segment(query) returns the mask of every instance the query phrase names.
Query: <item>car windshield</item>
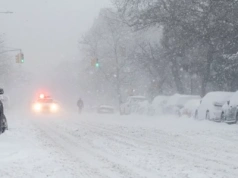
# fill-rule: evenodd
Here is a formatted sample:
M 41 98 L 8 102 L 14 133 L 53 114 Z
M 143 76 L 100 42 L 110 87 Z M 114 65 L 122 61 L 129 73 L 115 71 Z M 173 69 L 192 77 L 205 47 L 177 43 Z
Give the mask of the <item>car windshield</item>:
M 53 103 L 53 99 L 48 98 L 46 99 L 38 99 L 37 102 L 44 103 Z
M 214 104 L 215 107 L 214 108 L 218 110 L 222 110 L 222 106 L 224 105 L 220 104 Z
M 238 5 L 238 0 L 0 0 L 0 178 L 202 178 L 238 178 Z

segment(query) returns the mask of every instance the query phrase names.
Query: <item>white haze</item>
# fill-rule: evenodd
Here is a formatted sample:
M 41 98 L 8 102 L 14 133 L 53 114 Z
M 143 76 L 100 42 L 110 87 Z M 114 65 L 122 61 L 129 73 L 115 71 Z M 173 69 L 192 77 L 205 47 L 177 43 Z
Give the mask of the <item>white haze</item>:
M 83 97 L 85 91 L 80 91 L 80 83 L 75 83 L 72 78 L 75 77 L 77 71 L 71 71 L 70 66 L 59 72 L 58 66 L 61 65 L 60 69 L 64 68 L 65 61 L 79 61 L 83 57 L 80 53 L 78 42 L 80 38 L 92 25 L 101 8 L 110 6 L 110 0 L 36 0 L 0 0 L 0 11 L 13 11 L 13 14 L 0 14 L 0 24 L 1 28 L 0 32 L 4 37 L 6 47 L 20 48 L 23 50 L 25 57 L 25 63 L 19 67 L 14 62 L 16 53 L 9 53 L 9 59 L 16 69 L 24 72 L 25 77 L 28 82 L 18 81 L 17 84 L 6 87 L 6 91 L 11 97 L 12 102 L 22 103 L 23 99 L 28 102 L 35 93 L 37 91 L 42 88 L 57 97 L 64 100 L 62 102 L 74 104 L 79 96 Z

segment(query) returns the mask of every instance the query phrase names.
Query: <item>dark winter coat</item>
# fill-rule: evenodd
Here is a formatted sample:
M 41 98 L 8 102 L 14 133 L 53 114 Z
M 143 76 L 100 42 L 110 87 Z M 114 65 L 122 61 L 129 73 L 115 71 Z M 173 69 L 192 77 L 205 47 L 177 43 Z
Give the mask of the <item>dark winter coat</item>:
M 82 99 L 78 100 L 77 105 L 79 108 L 83 108 L 84 106 L 84 104 L 82 100 L 80 100 Z
M 6 118 L 4 114 L 4 109 L 2 101 L 0 99 L 0 134 L 6 130 L 7 128 L 6 129 L 7 125 L 7 121 Z

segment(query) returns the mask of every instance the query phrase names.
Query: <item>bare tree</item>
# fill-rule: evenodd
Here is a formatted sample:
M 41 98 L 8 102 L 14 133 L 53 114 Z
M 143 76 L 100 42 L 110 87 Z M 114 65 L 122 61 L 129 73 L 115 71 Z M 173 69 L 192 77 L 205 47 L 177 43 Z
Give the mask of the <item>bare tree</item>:
M 218 56 L 222 56 L 224 52 L 228 52 L 227 48 L 233 49 L 233 51 L 228 51 L 232 53 L 237 50 L 237 45 L 230 45 L 235 43 L 233 39 L 237 36 L 237 21 L 234 20 L 238 17 L 237 9 L 238 11 L 238 2 L 235 0 L 228 1 L 220 0 L 196 0 L 192 1 L 188 0 L 182 0 L 178 1 L 174 0 L 157 0 L 153 1 L 139 0 L 113 0 L 115 6 L 121 14 L 121 17 L 125 23 L 137 30 L 144 29 L 153 26 L 162 26 L 164 29 L 164 47 L 168 54 L 175 80 L 176 85 L 179 92 L 183 92 L 180 76 L 180 66 L 183 68 L 180 63 L 181 59 L 183 60 L 187 58 L 187 51 L 191 51 L 191 49 L 197 50 L 196 47 L 200 44 L 204 46 L 203 54 L 204 52 L 206 54 L 199 73 L 201 76 L 201 94 L 204 95 L 207 90 L 207 85 L 212 79 L 212 66 L 217 62 Z
M 112 85 L 115 89 L 119 105 L 122 101 L 122 96 L 124 92 L 125 87 L 129 85 L 132 81 L 131 79 L 135 69 L 134 70 L 133 61 L 128 59 L 131 53 L 131 47 L 133 47 L 133 39 L 132 34 L 130 28 L 119 20 L 118 19 L 117 14 L 110 9 L 102 9 L 98 18 L 95 22 L 91 29 L 82 39 L 83 48 L 84 48 L 90 60 L 94 58 L 98 59 L 100 66 L 99 68 L 95 68 L 94 70 L 96 73 L 97 77 L 101 77 L 99 80 L 107 81 L 109 85 Z

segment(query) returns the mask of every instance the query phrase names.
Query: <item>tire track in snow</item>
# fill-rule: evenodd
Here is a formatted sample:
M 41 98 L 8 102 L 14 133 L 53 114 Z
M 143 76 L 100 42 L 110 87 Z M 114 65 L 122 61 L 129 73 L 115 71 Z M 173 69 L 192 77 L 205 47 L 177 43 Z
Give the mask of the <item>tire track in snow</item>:
M 84 122 L 80 122 L 80 126 L 82 124 L 88 128 L 91 127 L 94 133 L 97 129 L 108 133 L 110 133 L 106 135 L 115 135 L 122 138 L 124 140 L 129 140 L 130 144 L 132 140 L 135 143 L 143 143 L 155 147 L 159 150 L 170 155 L 171 158 L 176 157 L 180 159 L 185 159 L 188 161 L 196 162 L 196 167 L 200 169 L 203 169 L 205 172 L 213 170 L 213 172 L 220 172 L 220 173 L 228 175 L 228 174 L 233 177 L 237 177 L 238 174 L 236 166 L 237 166 L 237 162 L 233 161 L 226 161 L 212 157 L 212 158 L 207 155 L 203 155 L 191 152 L 191 151 L 184 150 L 180 150 L 180 148 L 175 146 L 169 146 L 161 144 L 155 143 L 150 139 L 152 138 L 144 137 L 145 140 L 143 140 L 130 136 L 119 133 L 111 129 L 105 128 L 101 126 L 90 123 Z M 201 165 L 202 162 L 210 162 L 209 167 Z M 230 170 L 228 171 L 223 171 L 225 170 Z M 143 149 L 145 148 L 140 148 Z M 221 167 L 223 168 L 218 168 Z
M 165 168 L 169 169 L 165 172 L 170 171 L 170 175 L 172 174 L 171 171 L 174 172 L 175 172 L 174 169 L 179 165 L 173 165 L 171 169 L 171 164 L 170 159 L 175 159 L 175 157 L 172 153 L 172 156 L 170 151 L 170 155 L 168 156 L 159 157 L 159 159 L 163 159 L 165 160 L 167 159 L 167 167 Z M 177 171 L 177 172 L 177 175 L 176 173 L 174 173 L 175 177 L 178 177 L 178 174 L 179 172 L 179 177 L 186 177 L 186 172 L 186 171 L 191 169 L 191 165 L 189 165 L 189 166 L 187 169 L 185 168 L 181 170 Z M 79 124 L 82 126 L 83 125 L 85 129 L 96 135 L 100 135 L 101 133 L 97 131 L 96 132 L 97 128 L 93 127 L 92 128 L 90 124 L 91 130 L 87 130 L 89 129 L 88 125 L 82 124 L 83 123 Z M 200 170 L 203 169 L 203 177 L 206 175 L 211 174 L 213 173 L 209 173 L 209 169 L 211 168 L 206 168 L 197 166 L 192 168 L 196 170 L 192 172 L 197 172 L 199 171 L 195 171 L 199 168 Z M 180 161 L 186 161 L 187 163 L 187 160 L 184 160 L 183 156 L 179 156 L 179 158 L 178 160 L 178 155 L 175 162 Z M 143 152 L 147 152 L 151 150 L 149 149 L 143 149 L 139 147 L 141 146 L 135 146 L 136 148 L 145 151 Z M 105 139 L 106 137 L 104 136 L 109 135 L 114 135 L 114 132 L 110 132 L 110 134 L 104 134 L 100 136 Z M 163 174 L 158 173 L 158 176 L 161 177 L 167 177 L 167 174 L 161 175 Z M 160 152 L 158 148 L 158 152 L 163 154 L 166 153 L 163 149 L 162 153 L 160 148 Z M 145 168 L 142 170 L 149 171 L 155 171 L 152 169 L 149 170 Z M 71 132 L 71 134 L 76 137 L 79 135 L 76 135 Z M 95 147 L 95 145 L 89 144 L 93 147 Z M 158 158 L 158 154 L 157 154 L 154 156 Z M 164 162 L 162 161 L 163 164 L 160 166 L 164 166 Z M 136 166 L 140 168 L 144 166 Z M 130 144 L 131 143 L 126 143 L 126 145 Z M 96 147 L 96 148 L 101 149 L 100 147 Z M 145 155 L 146 158 L 149 155 Z M 191 161 L 191 158 L 188 160 Z M 123 139 L 125 140 L 124 136 Z M 204 173 L 205 173 L 207 174 L 204 175 Z M 77 123 L 73 124 L 76 125 L 76 124 Z M 140 143 L 142 143 L 141 140 Z M 167 157 L 166 158 L 166 159 L 163 158 Z M 68 131 L 70 131 L 69 129 Z M 184 171 L 185 173 L 183 173 Z M 201 177 L 200 175 L 199 177 Z
M 110 177 L 106 175 L 101 173 L 99 170 L 92 167 L 80 157 L 81 156 L 79 155 L 83 153 L 78 154 L 79 149 L 71 144 L 70 142 L 65 140 L 60 137 L 58 133 L 55 132 L 48 128 L 49 127 L 45 124 L 42 124 L 42 122 L 34 122 L 35 127 L 41 132 L 41 139 L 45 139 L 43 140 L 47 142 L 49 141 L 52 145 L 51 146 L 55 148 L 60 150 L 61 152 L 72 160 L 75 172 L 76 175 L 72 177 L 92 178 L 110 178 Z
M 44 128 L 45 132 L 51 135 L 51 136 L 54 135 L 54 140 L 55 140 L 60 144 L 64 143 L 65 144 L 69 144 L 69 150 L 74 153 L 77 153 L 76 150 L 79 151 L 80 149 L 81 154 L 79 155 L 74 155 L 83 160 L 87 159 L 86 163 L 88 163 L 88 159 L 97 163 L 95 167 L 99 167 L 100 163 L 102 165 L 100 171 L 103 169 L 108 173 L 106 174 L 110 176 L 108 177 L 121 177 L 123 178 L 128 177 L 135 178 L 133 177 L 139 178 L 154 177 L 156 178 L 160 175 L 147 172 L 143 170 L 137 168 L 130 165 L 126 162 L 120 159 L 120 158 L 109 156 L 105 153 L 104 153 L 99 150 L 92 149 L 91 145 L 87 146 L 87 143 L 83 143 L 85 142 L 80 143 L 80 139 L 76 140 L 76 138 L 70 134 L 65 133 L 60 133 L 60 130 L 51 127 L 51 128 L 45 124 L 40 123 Z M 118 173 L 118 176 L 114 175 Z M 104 169 L 107 168 L 106 170 Z

